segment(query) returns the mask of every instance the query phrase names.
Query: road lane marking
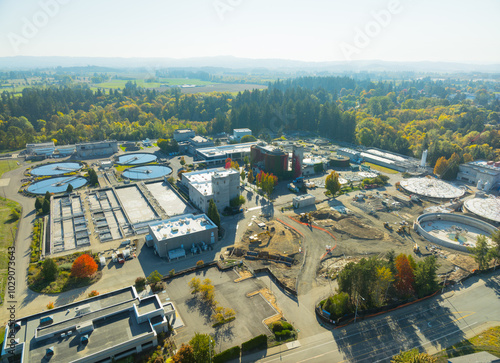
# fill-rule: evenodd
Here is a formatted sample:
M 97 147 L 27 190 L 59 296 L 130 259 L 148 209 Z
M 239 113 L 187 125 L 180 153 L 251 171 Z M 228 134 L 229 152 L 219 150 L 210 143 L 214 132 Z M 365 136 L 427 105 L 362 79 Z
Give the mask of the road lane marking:
M 329 344 L 336 343 L 335 338 L 332 339 L 334 340 L 318 345 L 288 354 L 286 354 L 287 357 L 293 355 L 308 351 L 308 350 L 315 349 L 324 345 Z M 346 345 L 345 347 L 353 347 L 362 343 L 384 336 L 386 334 L 381 334 L 355 343 Z M 309 361 L 311 359 L 317 358 L 329 353 L 337 351 L 342 354 L 342 351 L 338 348 L 314 357 L 308 358 L 298 362 L 300 363 Z M 462 329 L 457 329 L 451 333 L 439 337 L 429 341 L 423 344 L 424 345 L 428 344 L 434 341 L 445 337 L 449 335 L 454 334 Z M 475 314 L 475 312 L 471 312 L 471 313 L 460 318 L 455 319 L 443 326 L 439 327 L 440 330 L 445 326 L 469 316 Z M 356 358 L 369 354 L 373 354 L 375 351 L 383 349 L 381 348 L 373 350 L 369 351 L 371 352 L 361 354 Z M 399 328 L 402 330 L 415 324 L 410 324 Z M 348 336 L 360 335 L 359 332 Z M 451 312 L 451 314 L 456 314 L 461 312 Z M 275 359 L 266 362 L 272 362 L 279 359 Z M 341 339 L 345 339 L 345 337 L 338 337 Z M 477 322 L 470 325 L 477 324 Z M 368 359 L 367 357 L 362 359 Z

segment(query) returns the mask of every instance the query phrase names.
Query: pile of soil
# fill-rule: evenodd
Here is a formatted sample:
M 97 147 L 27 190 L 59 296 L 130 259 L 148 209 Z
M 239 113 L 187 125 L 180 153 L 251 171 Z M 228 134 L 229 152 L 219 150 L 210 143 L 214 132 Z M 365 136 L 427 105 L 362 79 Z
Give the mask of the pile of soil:
M 314 211 L 310 213 L 313 220 L 317 221 L 322 220 L 331 220 L 338 221 L 346 217 L 346 216 L 335 210 L 325 209 L 320 210 Z
M 355 217 L 349 216 L 351 217 L 346 217 L 338 221 L 333 221 L 329 219 L 315 220 L 315 223 L 323 227 L 330 228 L 335 232 L 341 233 L 355 239 L 380 240 L 384 238 L 384 232 L 365 223 Z

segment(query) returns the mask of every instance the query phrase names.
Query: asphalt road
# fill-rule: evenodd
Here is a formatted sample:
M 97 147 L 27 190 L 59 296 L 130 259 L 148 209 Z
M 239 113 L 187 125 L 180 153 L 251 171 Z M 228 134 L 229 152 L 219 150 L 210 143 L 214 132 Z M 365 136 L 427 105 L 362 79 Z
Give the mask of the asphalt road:
M 270 349 L 266 352 L 245 356 L 241 362 L 282 362 L 389 362 L 392 356 L 401 351 L 415 348 L 433 354 L 462 340 L 478 334 L 486 328 L 500 324 L 500 273 L 492 273 L 486 276 L 474 277 L 443 294 L 386 314 L 343 327 L 304 338 L 299 340 L 300 347 L 291 350 L 284 346 Z

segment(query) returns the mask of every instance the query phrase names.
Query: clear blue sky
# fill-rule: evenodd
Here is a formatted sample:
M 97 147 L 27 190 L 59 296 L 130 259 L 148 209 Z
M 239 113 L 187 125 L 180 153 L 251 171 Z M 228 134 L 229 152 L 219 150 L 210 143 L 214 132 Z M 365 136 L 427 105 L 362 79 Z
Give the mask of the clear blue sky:
M 0 56 L 28 55 L 37 56 L 145 57 L 169 57 L 178 58 L 228 55 L 251 58 L 278 58 L 311 61 L 340 61 L 348 59 L 378 59 L 392 61 L 446 61 L 488 63 L 500 63 L 500 0 L 392 0 L 388 1 L 370 0 L 302 0 L 113 0 L 0 0 Z M 387 14 L 391 3 L 395 4 L 390 19 L 375 20 L 374 12 Z M 359 31 L 369 34 L 362 45 L 353 42 Z M 36 34 L 26 32 L 26 21 L 39 24 L 34 26 Z M 60 4 L 44 11 L 43 4 Z

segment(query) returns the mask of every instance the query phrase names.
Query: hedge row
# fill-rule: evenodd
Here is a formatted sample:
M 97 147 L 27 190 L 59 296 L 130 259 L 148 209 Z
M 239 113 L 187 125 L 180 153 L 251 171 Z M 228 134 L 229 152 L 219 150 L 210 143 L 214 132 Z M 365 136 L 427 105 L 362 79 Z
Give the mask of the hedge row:
M 239 358 L 241 350 L 239 346 L 235 346 L 235 347 L 230 348 L 220 353 L 215 355 L 213 358 L 213 362 L 216 363 L 223 363 L 230 360 L 234 359 Z
M 263 334 L 253 338 L 242 344 L 242 349 L 241 349 L 243 353 L 258 349 L 263 349 L 267 348 L 267 335 Z

